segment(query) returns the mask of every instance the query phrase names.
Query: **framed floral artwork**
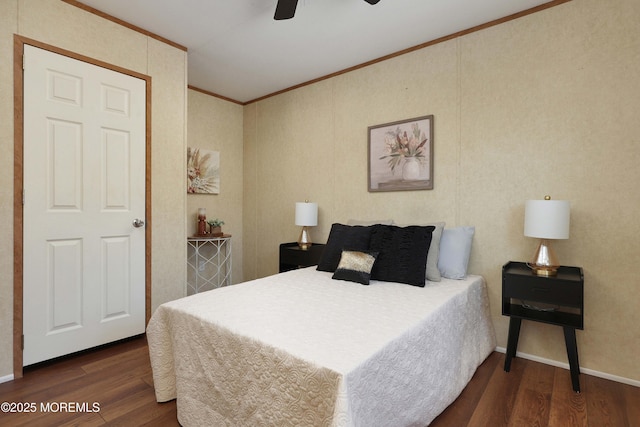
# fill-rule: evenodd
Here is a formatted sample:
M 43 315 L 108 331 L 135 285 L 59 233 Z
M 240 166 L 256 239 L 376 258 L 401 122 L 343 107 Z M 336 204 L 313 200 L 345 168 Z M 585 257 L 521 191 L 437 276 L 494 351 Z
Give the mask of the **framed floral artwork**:
M 220 153 L 217 151 L 206 150 L 198 148 L 187 147 L 187 192 L 191 194 L 197 193 L 202 194 L 220 194 Z
M 433 115 L 420 117 L 368 127 L 368 192 L 419 190 L 433 190 Z

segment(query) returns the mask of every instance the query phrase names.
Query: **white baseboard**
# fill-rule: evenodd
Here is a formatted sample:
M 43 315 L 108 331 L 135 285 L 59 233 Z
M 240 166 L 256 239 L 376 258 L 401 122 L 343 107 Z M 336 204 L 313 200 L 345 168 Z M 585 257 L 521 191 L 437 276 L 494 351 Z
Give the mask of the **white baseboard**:
M 593 370 L 580 366 L 580 372 L 589 375 L 637 387 L 640 387 L 640 381 L 614 375 L 603 372 Z M 570 369 L 569 364 L 528 354 L 526 353 L 516 352 L 516 357 L 522 358 L 549 365 L 562 368 L 569 370 Z M 496 347 L 495 351 L 503 353 L 506 353 L 506 348 L 502 347 Z
M 14 375 L 12 374 L 8 375 L 5 376 L 1 377 L 0 378 L 0 383 L 8 382 L 14 380 Z

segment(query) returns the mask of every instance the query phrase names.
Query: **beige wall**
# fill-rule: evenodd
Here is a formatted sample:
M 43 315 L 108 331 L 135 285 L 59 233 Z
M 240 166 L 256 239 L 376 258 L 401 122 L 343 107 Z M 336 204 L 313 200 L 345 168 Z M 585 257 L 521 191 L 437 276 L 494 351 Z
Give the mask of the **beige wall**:
M 196 233 L 197 213 L 199 207 L 207 208 L 207 219 L 218 218 L 224 220 L 223 232 L 232 235 L 232 282 L 237 283 L 243 280 L 242 256 L 243 238 L 242 208 L 243 186 L 243 106 L 210 96 L 194 90 L 188 90 L 188 146 L 220 152 L 220 193 L 216 195 L 194 194 L 187 194 L 187 232 L 189 236 Z
M 57 0 L 1 0 L 0 6 L 0 108 L 0 179 L 0 248 L 0 378 L 12 374 L 13 288 L 13 49 L 13 35 L 16 34 L 144 74 L 152 76 L 152 229 L 153 233 L 152 252 L 152 309 L 164 302 L 184 295 L 185 266 L 183 261 L 186 253 L 185 237 L 186 199 L 185 189 L 186 141 L 186 72 L 187 54 L 182 51 Z
M 470 272 L 483 275 L 488 283 L 499 346 L 506 347 L 508 319 L 501 315 L 501 265 L 510 260 L 526 260 L 532 255 L 536 241 L 523 236 L 524 200 L 542 198 L 545 194 L 572 201 L 571 239 L 555 245 L 563 264 L 583 266 L 585 277 L 585 330 L 577 332 L 581 367 L 640 382 L 640 366 L 636 363 L 640 348 L 640 287 L 637 283 L 636 264 L 640 254 L 640 223 L 632 219 L 640 207 L 640 167 L 640 122 L 634 117 L 640 109 L 640 31 L 640 4 L 635 0 L 576 0 L 559 6 L 248 105 L 244 110 L 244 264 L 245 280 L 278 272 L 278 243 L 296 240 L 299 230 L 294 224 L 294 203 L 306 199 L 319 203 L 319 226 L 311 230 L 316 241 L 326 241 L 331 224 L 352 218 L 369 219 L 393 218 L 398 224 L 445 220 L 449 226 L 476 225 Z M 367 193 L 367 126 L 424 115 L 435 115 L 435 187 L 432 191 Z M 528 354 L 567 363 L 561 328 L 526 321 L 522 329 L 519 350 Z

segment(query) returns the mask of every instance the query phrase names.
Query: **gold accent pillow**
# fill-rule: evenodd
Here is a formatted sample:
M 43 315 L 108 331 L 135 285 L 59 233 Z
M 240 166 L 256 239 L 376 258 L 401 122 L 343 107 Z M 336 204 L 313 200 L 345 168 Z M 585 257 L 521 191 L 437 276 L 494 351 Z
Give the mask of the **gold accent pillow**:
M 338 266 L 332 277 L 334 279 L 356 282 L 365 285 L 369 285 L 370 279 L 371 271 L 379 252 L 342 250 L 341 257 Z

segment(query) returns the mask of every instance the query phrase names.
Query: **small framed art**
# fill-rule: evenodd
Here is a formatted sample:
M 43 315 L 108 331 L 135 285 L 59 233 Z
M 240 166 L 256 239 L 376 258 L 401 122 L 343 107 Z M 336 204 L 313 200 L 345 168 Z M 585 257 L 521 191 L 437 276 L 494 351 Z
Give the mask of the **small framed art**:
M 220 194 L 220 152 L 197 148 L 187 147 L 187 192 L 194 194 Z

